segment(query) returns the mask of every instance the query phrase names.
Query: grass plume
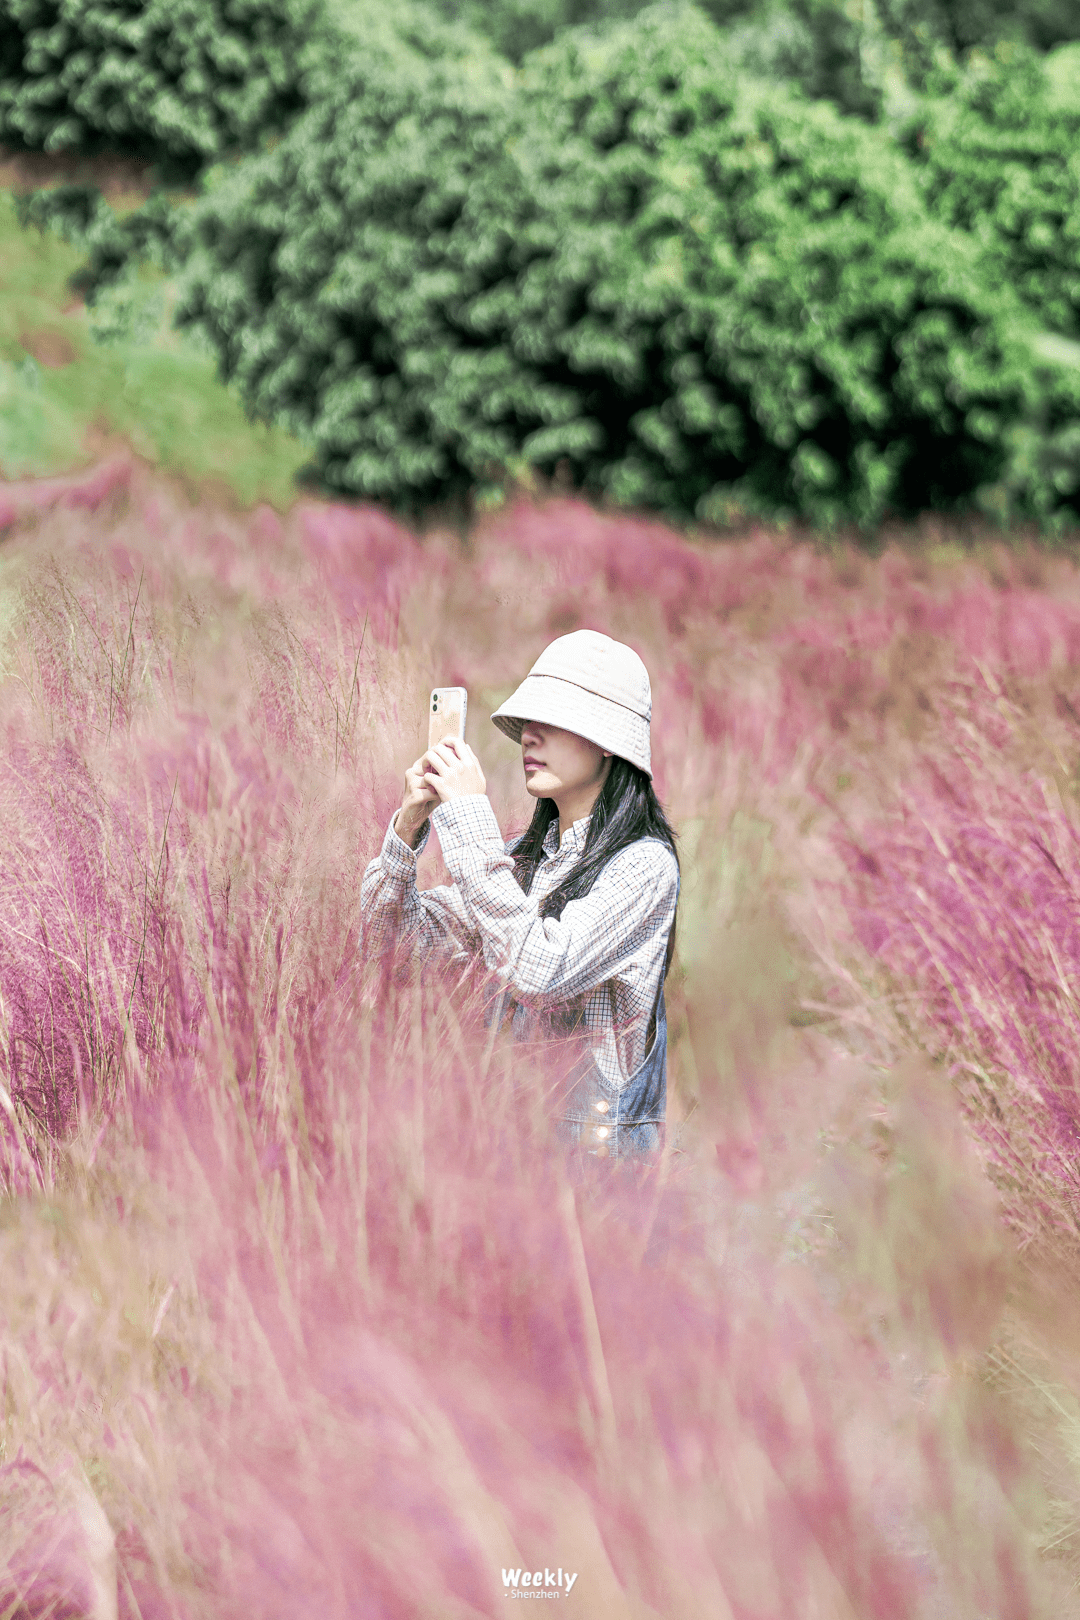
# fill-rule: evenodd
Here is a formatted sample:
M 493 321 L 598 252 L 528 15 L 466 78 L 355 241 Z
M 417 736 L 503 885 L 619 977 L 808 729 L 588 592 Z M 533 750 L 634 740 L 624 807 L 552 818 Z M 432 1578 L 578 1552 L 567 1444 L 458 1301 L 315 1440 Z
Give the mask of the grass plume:
M 1069 1234 L 1075 767 L 1080 708 L 1080 608 L 1064 561 L 1025 583 L 1000 547 L 924 561 L 896 543 L 876 559 L 758 532 L 721 546 L 562 501 L 516 505 L 457 535 L 412 536 L 377 511 L 304 501 L 287 513 L 219 511 L 132 467 L 118 483 L 22 489 L 1 560 L 0 1060 L 4 1193 L 0 1208 L 0 1614 L 172 1617 L 502 1615 L 509 1568 L 575 1570 L 578 1612 L 592 1616 L 1022 1620 L 1078 1613 L 1069 1513 L 1080 1496 Z M 553 1145 L 544 1104 L 552 1073 L 483 1029 L 484 969 L 460 980 L 365 953 L 358 883 L 399 797 L 431 683 L 463 682 L 496 813 L 508 831 L 528 815 L 517 753 L 486 721 L 548 639 L 583 622 L 633 642 L 653 672 L 656 785 L 685 840 L 679 953 L 668 984 L 672 1149 L 659 1165 L 587 1176 Z M 423 884 L 446 876 L 434 847 L 420 861 Z

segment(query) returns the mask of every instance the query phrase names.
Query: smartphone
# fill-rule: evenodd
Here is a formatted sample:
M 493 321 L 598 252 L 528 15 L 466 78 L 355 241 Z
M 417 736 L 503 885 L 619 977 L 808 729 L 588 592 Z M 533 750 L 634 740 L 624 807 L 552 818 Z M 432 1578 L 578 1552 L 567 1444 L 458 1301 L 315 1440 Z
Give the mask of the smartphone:
M 464 741 L 467 707 L 467 690 L 462 687 L 435 688 L 430 695 L 428 745 L 429 749 L 441 742 L 449 735 L 453 735 Z

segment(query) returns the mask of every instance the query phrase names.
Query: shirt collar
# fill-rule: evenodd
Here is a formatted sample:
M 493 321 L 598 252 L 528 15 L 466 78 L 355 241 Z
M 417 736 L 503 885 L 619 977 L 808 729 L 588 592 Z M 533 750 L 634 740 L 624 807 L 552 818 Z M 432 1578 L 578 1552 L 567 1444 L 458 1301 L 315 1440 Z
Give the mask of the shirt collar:
M 559 844 L 559 820 L 557 816 L 547 829 L 543 844 L 544 853 L 550 858 L 561 852 L 572 853 L 583 847 L 591 818 L 591 814 L 574 822 L 563 844 Z

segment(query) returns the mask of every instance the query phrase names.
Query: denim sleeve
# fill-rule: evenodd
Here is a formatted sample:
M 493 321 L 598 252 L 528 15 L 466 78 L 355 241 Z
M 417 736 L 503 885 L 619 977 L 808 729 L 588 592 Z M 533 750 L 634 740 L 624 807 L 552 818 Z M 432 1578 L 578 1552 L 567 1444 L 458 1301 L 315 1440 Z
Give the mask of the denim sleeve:
M 637 980 L 647 959 L 665 944 L 677 901 L 678 869 L 674 854 L 658 840 L 642 839 L 618 853 L 605 865 L 589 894 L 565 905 L 561 919 L 539 917 L 537 902 L 522 891 L 513 874 L 513 863 L 486 795 L 463 795 L 438 805 L 431 816 L 468 925 L 480 939 L 485 963 L 523 1004 L 539 1009 L 588 994 L 610 979 Z

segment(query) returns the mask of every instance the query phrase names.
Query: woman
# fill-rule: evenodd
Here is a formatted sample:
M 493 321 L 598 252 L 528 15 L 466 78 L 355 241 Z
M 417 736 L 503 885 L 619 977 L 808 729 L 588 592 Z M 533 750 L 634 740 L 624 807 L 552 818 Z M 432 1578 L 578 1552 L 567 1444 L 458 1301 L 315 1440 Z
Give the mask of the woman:
M 631 648 L 593 630 L 578 630 L 549 644 L 515 693 L 491 717 L 522 749 L 527 791 L 537 801 L 530 825 L 518 839 L 505 844 L 488 798 L 484 774 L 471 747 L 452 737 L 427 752 L 405 772 L 406 793 L 362 882 L 361 905 L 368 947 L 378 951 L 397 941 L 457 959 L 481 958 L 504 987 L 494 1014 L 499 1022 L 512 1003 L 513 1039 L 584 1035 L 584 1047 L 555 1108 L 561 1135 L 601 1157 L 651 1153 L 661 1143 L 666 1101 L 666 1019 L 663 986 L 672 955 L 680 874 L 674 835 L 652 787 L 650 749 L 651 689 L 646 666 Z M 418 891 L 415 860 L 426 840 L 431 818 L 454 884 Z

